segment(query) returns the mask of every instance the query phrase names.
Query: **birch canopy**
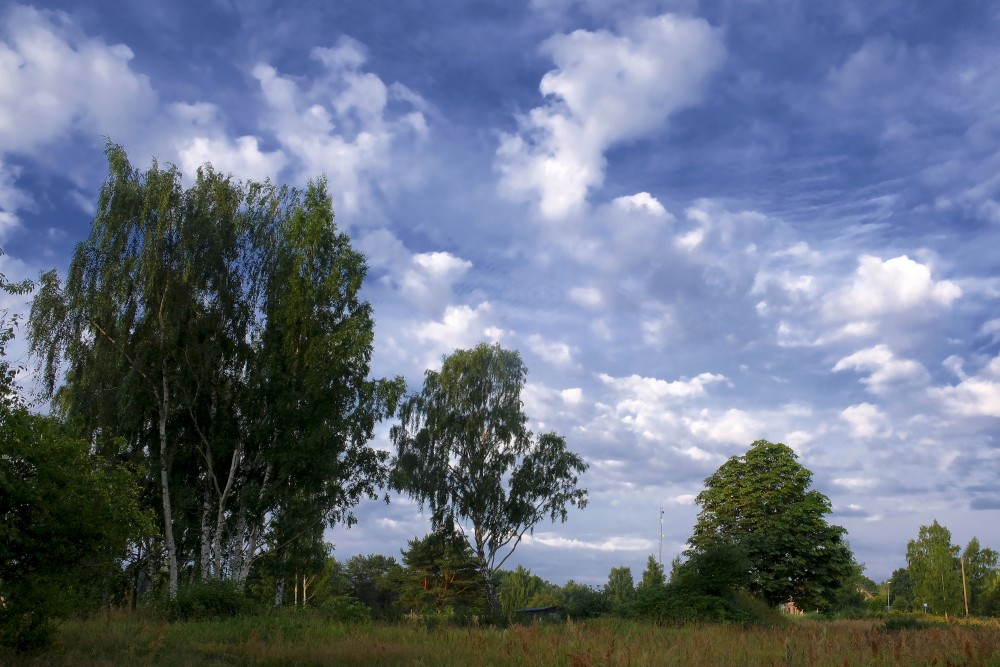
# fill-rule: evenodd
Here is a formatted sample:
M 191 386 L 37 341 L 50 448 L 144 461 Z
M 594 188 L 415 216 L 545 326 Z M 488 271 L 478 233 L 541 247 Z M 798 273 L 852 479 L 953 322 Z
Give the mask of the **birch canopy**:
M 520 397 L 527 371 L 517 352 L 483 344 L 469 350 L 458 350 L 444 360 L 441 372 L 427 371 L 422 390 L 402 401 L 399 424 L 392 429 L 391 438 L 397 451 L 394 484 L 431 509 L 434 526 L 468 523 L 472 528 L 465 536 L 476 554 L 491 610 L 499 611 L 500 605 L 492 577 L 535 525 L 544 519 L 566 521 L 569 506 L 586 507 L 587 491 L 578 487 L 578 478 L 588 467 L 581 457 L 567 449 L 564 437 L 548 432 L 535 439 L 528 428 Z
M 125 440 L 127 457 L 147 468 L 146 501 L 159 509 L 163 541 L 149 546 L 151 570 L 165 557 L 171 596 L 176 594 L 179 570 L 199 573 L 201 578 L 244 580 L 263 549 L 292 554 L 295 542 L 320 540 L 325 525 L 352 518 L 350 509 L 384 480 L 388 455 L 367 447 L 377 421 L 388 415 L 403 387 L 401 380 L 377 381 L 368 378 L 374 331 L 370 305 L 358 296 L 366 273 L 365 260 L 336 228 L 325 180 L 310 183 L 305 192 L 265 183 L 236 182 L 206 166 L 198 170 L 192 186 L 185 190 L 176 167 L 162 168 L 155 162 L 144 172 L 133 167 L 120 145 L 106 146 L 109 168 L 89 237 L 77 247 L 65 282 L 53 271 L 44 275 L 32 306 L 29 337 L 33 353 L 40 357 L 49 393 L 60 386 L 53 406 L 102 452 L 119 452 L 111 443 Z

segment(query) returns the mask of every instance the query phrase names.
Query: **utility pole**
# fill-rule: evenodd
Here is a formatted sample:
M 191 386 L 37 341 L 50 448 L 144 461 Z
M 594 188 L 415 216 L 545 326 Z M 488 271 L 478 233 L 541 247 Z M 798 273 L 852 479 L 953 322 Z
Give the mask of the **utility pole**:
M 662 504 L 659 509 L 659 563 L 662 569 L 663 565 L 663 557 L 662 553 L 663 543 L 663 522 L 664 512 Z
M 969 613 L 968 596 L 967 594 L 966 577 L 964 565 L 964 557 L 961 557 L 960 560 L 962 576 L 963 590 L 964 599 L 965 607 L 965 616 L 968 617 Z

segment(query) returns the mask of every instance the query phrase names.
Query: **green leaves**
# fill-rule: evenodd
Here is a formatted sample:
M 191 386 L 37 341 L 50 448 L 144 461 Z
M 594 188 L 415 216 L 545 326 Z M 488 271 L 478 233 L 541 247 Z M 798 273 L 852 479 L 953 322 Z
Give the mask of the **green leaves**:
M 846 532 L 842 527 L 829 525 L 823 517 L 831 511 L 830 499 L 810 487 L 812 473 L 797 462 L 795 453 L 784 444 L 757 440 L 744 455 L 731 458 L 705 481 L 705 489 L 696 497 L 701 508 L 691 541 L 691 556 L 706 555 L 726 544 L 738 548 L 747 561 L 745 585 L 750 592 L 773 604 L 794 600 L 800 608 L 823 607 L 831 602 L 838 586 L 850 575 L 853 559 L 844 538 Z
M 578 478 L 588 467 L 581 457 L 569 451 L 563 438 L 551 432 L 534 440 L 528 428 L 520 397 L 527 371 L 517 352 L 482 344 L 470 350 L 458 350 L 444 360 L 441 372 L 427 371 L 422 391 L 405 399 L 400 406 L 400 423 L 390 433 L 398 454 L 392 479 L 395 486 L 430 508 L 435 526 L 466 520 L 473 526 L 470 542 L 474 545 L 492 610 L 499 611 L 499 602 L 492 584 L 492 573 L 501 566 L 527 532 L 545 517 L 566 521 L 568 506 L 586 506 L 586 490 L 578 488 Z
M 145 172 L 132 167 L 121 146 L 107 144 L 108 172 L 89 237 L 78 246 L 64 283 L 53 272 L 46 274 L 32 306 L 30 346 L 41 360 L 48 391 L 53 392 L 64 369 L 66 379 L 56 398 L 60 413 L 103 453 L 141 462 L 148 470 L 147 503 L 158 502 L 174 590 L 178 563 L 198 563 L 202 578 L 245 578 L 263 543 L 309 553 L 325 525 L 352 520 L 351 510 L 363 496 L 373 497 L 386 476 L 388 454 L 368 447 L 376 423 L 392 413 L 404 388 L 401 379 L 378 381 L 368 377 L 374 329 L 370 305 L 359 296 L 366 273 L 364 258 L 337 229 L 325 180 L 310 183 L 305 193 L 267 183 L 239 183 L 205 165 L 187 190 L 177 169 L 153 164 Z M 111 444 L 118 438 L 127 444 L 124 452 Z

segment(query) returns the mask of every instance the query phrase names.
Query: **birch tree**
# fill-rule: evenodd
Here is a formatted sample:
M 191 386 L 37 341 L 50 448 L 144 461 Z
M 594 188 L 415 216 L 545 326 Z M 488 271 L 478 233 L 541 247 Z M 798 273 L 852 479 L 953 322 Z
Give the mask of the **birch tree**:
M 581 457 L 569 450 L 563 437 L 551 432 L 535 438 L 528 428 L 520 397 L 527 371 L 517 352 L 483 344 L 470 350 L 458 350 L 444 360 L 441 371 L 426 371 L 422 391 L 406 398 L 400 406 L 400 423 L 391 429 L 391 438 L 397 451 L 394 485 L 430 508 L 434 527 L 468 524 L 464 533 L 477 558 L 489 609 L 496 614 L 502 610 L 493 575 L 542 519 L 566 521 L 569 506 L 586 507 L 587 491 L 578 486 L 579 477 L 588 467 Z
M 209 579 L 245 581 L 257 557 L 266 549 L 286 550 L 296 539 L 314 542 L 325 526 L 354 519 L 349 511 L 363 496 L 372 496 L 384 478 L 388 455 L 367 447 L 376 423 L 390 412 L 403 389 L 401 380 L 376 381 L 369 377 L 373 324 L 370 305 L 358 296 L 366 273 L 364 259 L 336 229 L 324 179 L 310 184 L 305 193 L 267 183 L 238 183 L 205 165 L 187 190 L 176 167 L 162 168 L 155 162 L 144 172 L 132 167 L 122 147 L 108 144 L 109 177 L 103 186 L 90 236 L 77 247 L 65 282 L 53 271 L 45 274 L 31 310 L 30 347 L 40 358 L 47 389 L 55 396 L 54 407 L 101 451 L 112 452 L 110 444 L 124 438 L 127 458 L 147 466 L 147 500 L 157 497 L 170 596 L 176 596 L 181 568 Z

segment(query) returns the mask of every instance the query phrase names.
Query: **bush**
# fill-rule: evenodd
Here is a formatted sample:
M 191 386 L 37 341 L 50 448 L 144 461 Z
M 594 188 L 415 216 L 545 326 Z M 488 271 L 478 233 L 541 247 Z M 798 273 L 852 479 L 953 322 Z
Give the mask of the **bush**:
M 195 583 L 181 588 L 176 599 L 168 604 L 168 617 L 172 620 L 198 620 L 210 618 L 225 618 L 249 614 L 253 607 L 242 589 L 233 582 L 210 580 Z
M 365 605 L 356 599 L 350 596 L 343 595 L 334 597 L 322 603 L 318 608 L 319 612 L 326 620 L 335 622 L 348 623 L 362 622 L 371 620 L 371 610 Z

